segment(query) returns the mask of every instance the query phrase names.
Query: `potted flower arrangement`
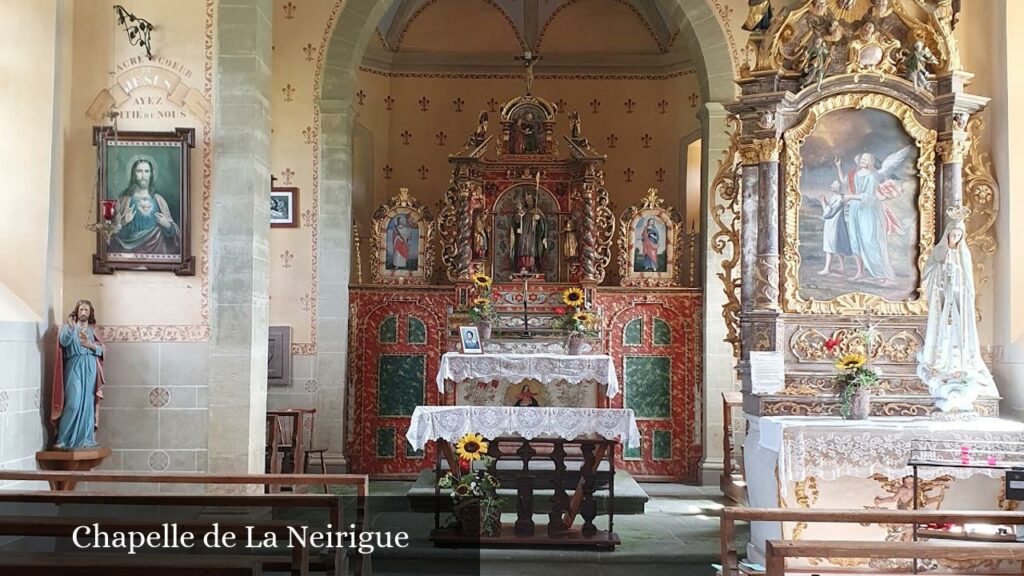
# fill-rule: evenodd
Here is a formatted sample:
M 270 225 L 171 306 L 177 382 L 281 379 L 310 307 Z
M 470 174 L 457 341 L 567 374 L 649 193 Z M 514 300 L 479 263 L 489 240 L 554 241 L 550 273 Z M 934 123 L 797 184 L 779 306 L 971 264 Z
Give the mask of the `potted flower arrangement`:
M 497 479 L 485 469 L 494 462 L 494 458 L 486 455 L 488 444 L 479 434 L 468 433 L 457 442 L 456 447 L 460 470 L 458 475 L 449 472 L 437 482 L 441 488 L 450 489 L 453 502 L 453 511 L 460 531 L 467 536 L 498 536 L 501 532 L 501 511 L 503 500 L 497 494 L 497 490 L 500 485 Z M 475 469 L 474 464 L 478 462 L 482 464 L 483 469 Z
M 861 420 L 868 419 L 870 412 L 871 390 L 879 383 L 879 372 L 868 365 L 875 333 L 869 330 L 862 332 L 868 352 L 864 354 L 859 352 L 849 352 L 839 356 L 839 348 L 842 342 L 839 338 L 829 338 L 824 344 L 826 351 L 836 357 L 835 367 L 839 373 L 833 378 L 839 389 L 839 396 L 842 416 L 847 419 Z
M 579 355 L 582 349 L 582 345 L 585 339 L 596 337 L 598 333 L 599 319 L 597 315 L 584 308 L 590 308 L 585 303 L 583 290 L 577 287 L 567 288 L 563 293 L 562 300 L 566 307 L 557 307 L 554 312 L 560 316 L 553 324 L 564 331 L 568 337 L 568 355 Z
M 492 279 L 487 275 L 478 271 L 471 276 L 476 295 L 470 304 L 469 317 L 477 326 L 481 339 L 485 340 L 491 338 L 492 324 L 498 315 L 493 302 L 498 298 L 498 293 L 492 293 Z

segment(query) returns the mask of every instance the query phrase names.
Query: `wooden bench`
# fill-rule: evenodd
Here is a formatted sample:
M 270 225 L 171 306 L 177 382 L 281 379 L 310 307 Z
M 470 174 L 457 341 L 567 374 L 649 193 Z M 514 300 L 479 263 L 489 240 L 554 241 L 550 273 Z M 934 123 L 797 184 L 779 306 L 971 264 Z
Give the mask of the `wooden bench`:
M 964 561 L 980 559 L 1024 561 L 1024 544 L 1017 543 L 1007 544 L 982 544 L 959 542 L 878 542 L 842 541 L 785 541 L 771 540 L 766 543 L 766 576 L 785 576 L 785 558 L 816 557 L 887 559 L 893 558 L 904 559 L 943 559 Z
M 46 491 L 0 491 L 0 502 L 17 503 L 136 505 L 179 507 L 288 508 L 318 508 L 326 510 L 333 530 L 344 531 L 342 495 L 290 493 L 263 494 L 259 493 L 191 494 Z M 302 486 L 340 485 L 354 487 L 356 500 L 355 531 L 365 531 L 368 505 L 368 477 L 361 475 L 304 475 L 300 474 L 260 475 L 220 475 L 200 473 L 149 473 L 20 471 L 0 471 L 0 480 L 46 482 L 51 486 L 73 486 L 84 482 L 124 484 L 166 484 L 184 486 L 222 486 L 226 485 L 272 487 L 283 485 Z M 16 536 L 67 536 L 68 524 L 59 518 L 0 517 L 0 534 Z M 297 547 L 286 556 L 269 555 L 260 559 L 261 567 L 285 571 L 297 576 L 307 574 L 310 566 L 308 549 Z M 346 573 L 349 557 L 344 548 L 336 548 L 325 566 L 313 565 Z M 351 559 L 356 574 L 369 573 L 369 557 L 352 552 Z M 283 523 L 263 522 L 253 524 L 257 530 L 285 533 L 288 527 Z M 140 529 L 159 527 L 163 521 L 153 520 L 133 524 Z M 101 523 L 106 526 L 112 522 L 133 525 L 120 519 L 104 518 Z M 243 529 L 241 523 L 232 529 Z
M 179 576 L 183 574 L 190 576 L 262 576 L 263 570 L 259 560 L 236 557 L 205 556 L 201 557 L 177 555 L 165 556 L 129 556 L 118 554 L 85 554 L 70 556 L 48 556 L 4 553 L 0 558 L 0 573 L 24 576 L 137 576 L 144 573 L 148 576 Z
M 739 507 L 727 507 L 720 511 L 721 525 L 720 538 L 722 570 L 722 576 L 735 576 L 740 574 L 736 542 L 736 521 L 742 521 L 826 523 L 875 524 L 896 524 L 913 525 L 916 534 L 918 524 L 983 524 L 1024 525 L 1024 512 L 990 511 L 894 510 L 866 510 L 846 509 L 842 510 L 788 509 L 763 509 Z M 881 549 L 884 542 L 876 541 L 864 544 Z M 815 541 L 798 541 L 797 543 L 811 544 Z M 915 546 L 925 544 L 919 542 L 909 544 Z M 842 556 L 830 552 L 829 556 Z

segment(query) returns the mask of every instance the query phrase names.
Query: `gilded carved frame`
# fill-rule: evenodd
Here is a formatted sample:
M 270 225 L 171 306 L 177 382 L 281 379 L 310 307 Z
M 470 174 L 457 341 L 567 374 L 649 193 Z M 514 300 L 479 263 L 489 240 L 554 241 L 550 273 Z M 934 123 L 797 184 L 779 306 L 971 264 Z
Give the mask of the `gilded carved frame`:
M 869 311 L 885 315 L 924 315 L 927 311 L 927 302 L 920 290 L 916 298 L 902 301 L 891 301 L 876 295 L 859 292 L 847 293 L 830 300 L 804 299 L 800 293 L 799 269 L 801 262 L 799 251 L 799 209 L 802 201 L 800 189 L 803 166 L 801 148 L 822 117 L 837 110 L 871 108 L 887 112 L 897 117 L 918 148 L 919 154 L 917 164 L 919 187 L 917 204 L 919 215 L 919 247 L 918 266 L 919 276 L 935 241 L 936 186 L 935 167 L 937 133 L 921 124 L 910 106 L 890 96 L 872 93 L 849 93 L 825 98 L 812 106 L 802 122 L 785 133 L 785 214 L 781 265 L 783 282 L 782 305 L 785 312 L 809 314 L 857 314 Z
M 407 188 L 401 188 L 398 194 L 375 211 L 372 222 L 371 251 L 373 258 L 370 270 L 371 284 L 405 285 L 428 284 L 433 270 L 434 248 L 433 244 L 434 220 L 429 209 L 412 196 Z M 388 266 L 389 238 L 389 222 L 403 216 L 406 229 L 415 229 L 417 234 L 415 250 L 416 265 L 414 270 L 395 265 Z M 412 258 L 407 258 L 410 263 Z
M 625 286 L 668 287 L 679 287 L 680 260 L 683 250 L 684 225 L 682 217 L 676 208 L 664 205 L 664 199 L 659 197 L 657 188 L 651 188 L 639 204 L 627 208 L 620 219 L 619 248 L 620 285 Z M 665 246 L 666 268 L 664 272 L 635 271 L 635 253 L 637 246 L 636 229 L 637 221 L 653 217 L 665 227 Z

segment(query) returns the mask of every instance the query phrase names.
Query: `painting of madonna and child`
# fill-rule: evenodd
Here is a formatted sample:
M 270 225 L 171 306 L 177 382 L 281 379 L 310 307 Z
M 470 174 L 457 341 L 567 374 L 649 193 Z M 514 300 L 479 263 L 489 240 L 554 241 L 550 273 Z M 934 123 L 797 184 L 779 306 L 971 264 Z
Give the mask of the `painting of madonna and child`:
M 799 216 L 800 292 L 803 299 L 829 300 L 850 292 L 864 292 L 895 301 L 914 298 L 918 284 L 919 218 L 917 206 L 919 185 L 916 166 L 918 151 L 914 141 L 894 115 L 875 109 L 842 109 L 823 116 L 800 150 L 803 163 L 800 185 L 801 201 Z

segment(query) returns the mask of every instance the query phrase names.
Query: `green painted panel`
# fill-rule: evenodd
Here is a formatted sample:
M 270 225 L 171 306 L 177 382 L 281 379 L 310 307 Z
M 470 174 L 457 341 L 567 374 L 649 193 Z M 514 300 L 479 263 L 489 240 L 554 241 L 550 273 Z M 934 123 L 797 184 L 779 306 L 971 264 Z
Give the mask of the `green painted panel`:
M 654 319 L 653 336 L 653 344 L 656 346 L 667 346 L 671 344 L 672 331 L 670 326 L 663 320 L 656 318 Z
M 643 318 L 636 318 L 627 323 L 624 328 L 623 342 L 625 346 L 642 346 Z
M 411 416 L 416 406 L 425 404 L 425 355 L 395 355 L 381 354 L 378 359 L 378 416 Z
M 407 440 L 403 438 L 403 443 L 405 450 L 405 456 L 407 459 L 411 458 L 415 458 L 420 459 L 424 458 L 424 451 L 421 449 L 414 449 L 411 444 Z
M 642 460 L 642 442 L 641 447 L 633 448 L 624 448 L 623 453 L 623 458 L 626 460 Z
M 670 460 L 672 457 L 672 449 L 671 442 L 672 440 L 671 431 L 659 430 L 653 431 L 653 443 L 652 454 L 654 460 Z
M 410 344 L 425 344 L 427 341 L 426 328 L 424 322 L 413 316 L 409 316 L 407 323 L 407 342 Z
M 395 316 L 389 316 L 382 322 L 379 328 L 379 342 L 384 343 L 397 343 L 397 320 Z
M 670 417 L 671 409 L 670 395 L 671 383 L 671 358 L 666 356 L 625 356 L 624 361 L 624 373 L 625 407 L 633 409 L 637 418 L 654 419 L 666 419 Z
M 395 444 L 396 432 L 395 428 L 379 428 L 377 431 L 377 437 L 376 454 L 378 458 L 385 458 L 390 459 L 395 457 Z

